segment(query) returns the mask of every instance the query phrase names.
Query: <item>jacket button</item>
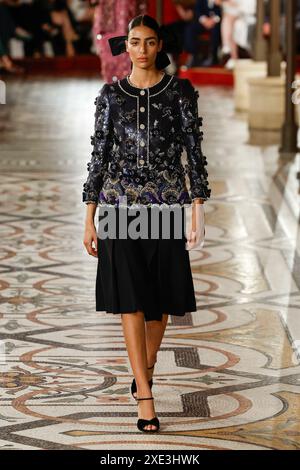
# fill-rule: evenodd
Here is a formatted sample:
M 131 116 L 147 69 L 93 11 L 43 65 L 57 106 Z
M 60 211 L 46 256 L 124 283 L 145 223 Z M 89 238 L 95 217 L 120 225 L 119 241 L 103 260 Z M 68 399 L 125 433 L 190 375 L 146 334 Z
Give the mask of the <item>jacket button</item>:
M 140 158 L 139 163 L 143 165 L 145 162 L 142 158 L 141 160 Z
M 145 128 L 145 125 L 144 124 L 140 124 L 140 128 L 143 129 Z
M 143 112 L 145 111 L 145 107 L 140 107 L 140 111 Z
M 145 142 L 143 141 L 141 141 L 140 144 L 143 148 L 145 146 Z
M 145 93 L 144 89 L 143 91 L 142 89 L 140 92 L 141 95 L 144 95 Z

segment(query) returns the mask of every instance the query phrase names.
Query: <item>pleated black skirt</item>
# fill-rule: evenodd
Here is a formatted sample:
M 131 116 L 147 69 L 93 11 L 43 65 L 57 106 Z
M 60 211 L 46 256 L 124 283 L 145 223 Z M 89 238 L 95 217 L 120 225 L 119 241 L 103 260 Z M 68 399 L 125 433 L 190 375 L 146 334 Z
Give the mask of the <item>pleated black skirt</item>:
M 129 237 L 123 239 L 119 237 L 119 206 L 112 209 L 116 211 L 117 231 L 116 236 L 103 238 L 98 231 L 98 260 L 95 291 L 96 297 L 96 311 L 105 311 L 113 314 L 130 313 L 143 310 L 145 321 L 162 320 L 162 313 L 178 316 L 183 316 L 188 312 L 196 311 L 196 301 L 188 251 L 185 247 L 186 239 L 183 222 L 180 239 L 174 237 L 174 219 L 170 217 L 170 238 L 163 238 L 162 233 L 162 223 L 160 218 L 158 238 L 151 238 L 151 225 L 150 208 L 148 208 L 148 238 L 141 238 L 133 239 Z M 129 215 L 127 219 L 127 227 L 134 217 Z M 99 218 L 99 223 L 105 215 L 101 214 Z M 184 205 L 179 209 L 184 212 Z

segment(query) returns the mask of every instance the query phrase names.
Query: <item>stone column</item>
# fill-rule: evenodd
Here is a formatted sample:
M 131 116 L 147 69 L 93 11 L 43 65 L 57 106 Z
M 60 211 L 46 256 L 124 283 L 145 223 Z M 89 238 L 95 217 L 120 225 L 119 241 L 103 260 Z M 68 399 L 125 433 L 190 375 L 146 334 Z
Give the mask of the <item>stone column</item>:
M 264 0 L 257 0 L 256 14 L 256 18 L 255 37 L 253 50 L 252 55 L 254 61 L 265 61 L 267 57 L 267 43 L 263 35 L 263 26 L 265 14 L 265 9 Z
M 296 67 L 296 33 L 295 22 L 297 3 L 296 5 L 296 0 L 290 0 L 286 2 L 286 60 L 287 64 L 286 69 L 285 92 L 285 116 L 282 128 L 282 138 L 280 152 L 297 152 L 297 132 L 298 128 L 295 121 L 295 106 L 292 100 L 292 96 L 293 90 L 292 85 L 295 79 Z M 299 104 L 298 106 L 298 113 L 299 111 Z

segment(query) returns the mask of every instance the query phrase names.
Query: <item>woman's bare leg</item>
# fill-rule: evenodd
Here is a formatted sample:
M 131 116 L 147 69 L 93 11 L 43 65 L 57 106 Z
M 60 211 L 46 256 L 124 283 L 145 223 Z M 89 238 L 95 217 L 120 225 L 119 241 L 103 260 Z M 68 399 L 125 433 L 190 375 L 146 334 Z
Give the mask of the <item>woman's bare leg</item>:
M 148 381 L 147 368 L 147 358 L 146 339 L 144 313 L 141 311 L 138 312 L 126 313 L 121 314 L 124 337 L 130 362 L 136 382 L 137 388 L 137 397 L 148 397 L 152 396 Z M 155 410 L 153 400 L 143 400 L 138 402 L 138 418 L 151 419 L 155 414 Z M 156 429 L 155 425 L 149 425 L 144 428 L 149 430 Z
M 226 12 L 223 16 L 221 26 L 221 31 L 223 48 L 226 48 L 226 50 L 230 50 L 231 58 L 236 60 L 238 57 L 238 48 L 233 36 L 234 24 L 237 18 L 236 16 L 231 15 L 227 13 Z
M 55 11 L 51 12 L 51 18 L 54 24 L 62 26 L 63 35 L 66 42 L 66 54 L 69 58 L 75 55 L 75 49 L 72 41 L 79 38 L 78 34 L 74 30 L 72 24 L 68 15 L 67 11 L 64 10 L 60 12 Z
M 168 320 L 168 314 L 163 314 L 162 321 L 155 320 L 153 321 L 149 321 L 145 322 L 146 328 L 146 340 L 147 362 L 147 367 L 153 366 L 157 360 L 157 353 L 159 350 L 164 334 L 165 330 Z M 148 382 L 152 377 L 154 368 L 147 370 Z M 137 393 L 132 394 L 136 397 Z
M 161 322 L 156 320 L 152 321 L 146 321 L 146 339 L 147 361 L 147 366 L 150 367 L 156 362 L 157 358 L 157 353 L 159 350 L 164 334 L 168 320 L 168 314 L 163 314 Z M 153 369 L 150 369 L 148 376 L 148 380 L 152 378 Z

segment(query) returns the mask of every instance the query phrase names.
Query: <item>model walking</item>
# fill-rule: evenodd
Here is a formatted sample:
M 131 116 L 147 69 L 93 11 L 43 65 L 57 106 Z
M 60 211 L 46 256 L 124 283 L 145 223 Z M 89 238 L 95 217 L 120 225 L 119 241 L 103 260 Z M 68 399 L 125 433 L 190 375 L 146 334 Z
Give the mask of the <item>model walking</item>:
M 83 202 L 87 203 L 85 232 L 83 241 L 88 253 L 99 258 L 96 283 L 96 310 L 121 315 L 124 337 L 129 358 L 135 379 L 131 385 L 131 392 L 138 404 L 138 429 L 147 432 L 159 431 L 159 421 L 155 414 L 153 398 L 151 394 L 153 369 L 168 320 L 168 315 L 182 316 L 189 312 L 197 310 L 188 250 L 198 241 L 204 225 L 203 204 L 210 196 L 206 169 L 207 161 L 201 150 L 202 133 L 199 129 L 203 119 L 198 116 L 197 100 L 198 94 L 188 79 L 183 79 L 161 72 L 170 62 L 163 48 L 173 39 L 162 33 L 164 29 L 149 15 L 141 15 L 132 19 L 128 26 L 128 35 L 109 39 L 113 56 L 125 52 L 129 54 L 132 64 L 132 73 L 112 84 L 104 84 L 96 99 L 95 132 L 92 138 L 93 150 L 91 160 L 88 164 L 88 176 L 83 188 Z M 126 238 L 110 237 L 104 238 L 96 232 L 94 218 L 97 206 L 102 213 L 99 217 L 99 225 L 103 220 L 103 208 L 114 208 L 115 214 L 119 216 L 124 198 L 127 198 L 127 209 L 134 207 L 146 208 L 148 216 L 155 208 L 178 207 L 182 212 L 185 204 L 193 204 L 193 225 L 187 236 L 163 238 L 160 232 L 159 238 Z M 183 146 L 187 152 L 187 162 L 185 166 L 180 162 Z M 189 176 L 190 190 L 186 188 L 185 174 Z M 170 222 L 171 234 L 175 225 Z

